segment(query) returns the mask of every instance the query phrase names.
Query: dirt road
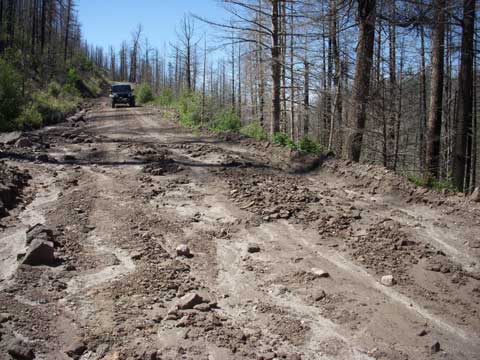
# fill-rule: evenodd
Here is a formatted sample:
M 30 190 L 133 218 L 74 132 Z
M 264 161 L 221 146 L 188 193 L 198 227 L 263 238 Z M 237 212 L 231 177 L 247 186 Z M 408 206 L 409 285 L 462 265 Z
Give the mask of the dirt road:
M 4 147 L 5 164 L 29 171 L 32 178 L 23 192 L 21 204 L 0 221 L 0 359 L 21 358 L 19 353 L 38 359 L 463 359 L 480 359 L 480 205 L 455 195 L 446 196 L 415 189 L 400 178 L 377 167 L 331 160 L 315 171 L 297 176 L 279 169 L 269 154 L 281 150 L 243 139 L 222 139 L 201 135 L 179 127 L 169 111 L 145 107 L 110 109 L 104 100 L 90 110 L 85 123 L 65 124 L 29 134 L 30 144 Z M 20 265 L 17 255 L 25 252 L 26 231 L 38 223 L 51 230 L 58 263 L 53 266 Z

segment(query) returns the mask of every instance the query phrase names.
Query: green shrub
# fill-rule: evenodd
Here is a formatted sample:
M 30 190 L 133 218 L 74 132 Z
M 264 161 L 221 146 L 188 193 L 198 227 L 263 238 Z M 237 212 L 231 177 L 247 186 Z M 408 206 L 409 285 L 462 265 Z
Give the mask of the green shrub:
M 322 153 L 322 146 L 317 142 L 313 140 L 310 137 L 306 136 L 302 138 L 298 144 L 298 150 L 302 151 L 303 152 L 312 154 L 319 155 Z
M 20 75 L 12 65 L 3 59 L 0 59 L 0 131 L 4 131 L 11 130 L 14 126 L 14 120 L 20 115 L 23 102 L 22 91 L 22 80 Z
M 52 82 L 48 85 L 47 90 L 48 94 L 53 97 L 59 97 L 62 91 L 62 88 L 56 81 Z
M 144 83 L 139 86 L 135 89 L 135 91 L 137 102 L 141 104 L 145 104 L 154 100 L 153 93 L 152 89 L 151 89 L 150 85 Z
M 274 144 L 286 147 L 293 149 L 297 149 L 297 147 L 293 140 L 285 133 L 282 133 L 278 132 L 280 133 L 275 133 L 272 138 L 272 141 Z
M 241 128 L 240 131 L 241 134 L 248 137 L 253 138 L 259 141 L 263 141 L 268 139 L 268 136 L 266 132 L 259 121 L 255 121 Z
M 184 125 L 190 127 L 194 127 L 199 125 L 201 121 L 201 115 L 202 107 L 201 96 L 195 93 L 191 92 L 184 92 L 180 97 L 175 106 L 179 113 L 180 117 L 180 122 Z
M 42 116 L 33 104 L 32 104 L 24 108 L 24 109 L 20 115 L 16 120 L 16 124 L 18 128 L 22 129 L 35 129 L 39 128 L 43 125 L 43 121 Z
M 76 85 L 77 81 L 81 80 L 81 79 L 76 69 L 72 68 L 71 67 L 68 71 L 67 75 L 66 84 L 68 84 L 74 86 Z
M 159 96 L 154 100 L 155 104 L 163 106 L 169 106 L 173 104 L 174 100 L 174 95 L 172 89 L 168 88 L 164 88 L 161 92 Z
M 228 109 L 224 109 L 219 112 L 215 115 L 214 120 L 211 125 L 210 129 L 217 132 L 238 132 L 241 127 L 241 122 L 233 107 Z
M 63 121 L 68 114 L 74 111 L 81 101 L 81 97 L 76 97 L 62 92 L 58 97 L 54 97 L 47 92 L 40 92 L 33 94 L 32 106 L 40 113 L 45 124 L 54 124 Z

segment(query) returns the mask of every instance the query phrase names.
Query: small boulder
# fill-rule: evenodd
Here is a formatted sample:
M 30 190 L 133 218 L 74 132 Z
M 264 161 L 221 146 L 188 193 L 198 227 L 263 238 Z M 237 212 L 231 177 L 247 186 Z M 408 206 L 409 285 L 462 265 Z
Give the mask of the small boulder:
M 47 227 L 41 224 L 36 224 L 28 230 L 27 229 L 26 236 L 26 245 L 30 245 L 34 239 L 37 239 L 45 241 L 53 241 L 53 231 Z
M 326 295 L 325 291 L 322 290 L 318 290 L 313 293 L 313 300 L 317 302 L 323 300 L 326 296 Z
M 250 253 L 257 253 L 261 251 L 260 246 L 258 244 L 250 243 L 247 247 L 247 252 Z
M 438 341 L 436 342 L 432 345 L 430 349 L 432 355 L 433 354 L 438 353 L 441 349 L 440 343 Z
M 9 313 L 0 313 L 0 324 L 2 324 L 12 320 L 13 318 L 11 314 Z
M 193 307 L 194 309 L 202 312 L 206 312 L 210 310 L 211 309 L 211 305 L 206 303 L 203 303 L 196 305 Z
M 381 283 L 386 286 L 390 287 L 396 284 L 396 282 L 393 276 L 394 275 L 386 275 L 381 278 Z
M 418 334 L 417 332 L 417 336 L 422 337 L 427 335 L 428 333 L 426 329 L 422 329 Z
M 182 244 L 177 246 L 176 251 L 177 256 L 185 257 L 189 258 L 193 256 L 192 255 L 190 251 L 190 249 L 187 244 Z
M 326 278 L 330 277 L 330 274 L 327 272 L 321 269 L 316 268 L 312 268 L 311 271 L 315 278 Z
M 36 239 L 34 239 L 30 245 L 25 256 L 22 261 L 23 264 L 35 266 L 44 265 L 53 265 L 55 262 L 54 250 L 54 246 L 53 242 Z
M 480 187 L 477 187 L 474 191 L 471 196 L 471 200 L 478 203 L 480 202 Z
M 194 292 L 185 295 L 178 300 L 177 304 L 177 308 L 181 310 L 185 310 L 195 308 L 193 307 L 197 305 L 205 302 L 205 300 L 198 294 Z

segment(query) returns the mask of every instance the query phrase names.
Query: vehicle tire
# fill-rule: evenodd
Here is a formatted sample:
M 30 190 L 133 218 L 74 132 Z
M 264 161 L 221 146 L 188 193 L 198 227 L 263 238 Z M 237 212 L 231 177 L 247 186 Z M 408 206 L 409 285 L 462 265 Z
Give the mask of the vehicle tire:
M 134 100 L 130 102 L 130 107 L 135 107 L 136 105 L 135 101 Z
M 112 108 L 116 108 L 116 105 L 113 101 L 112 104 Z

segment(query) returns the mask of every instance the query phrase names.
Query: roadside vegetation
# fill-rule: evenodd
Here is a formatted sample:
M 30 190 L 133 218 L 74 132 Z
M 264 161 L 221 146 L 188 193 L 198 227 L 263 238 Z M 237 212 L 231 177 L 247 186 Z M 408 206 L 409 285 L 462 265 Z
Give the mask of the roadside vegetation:
M 75 8 L 76 1 L 37 1 L 29 0 L 22 2 L 9 1 L 6 8 L 0 5 L 0 18 L 0 131 L 25 130 L 37 128 L 64 120 L 67 116 L 76 111 L 85 98 L 91 98 L 100 95 L 108 84 L 103 67 L 104 63 L 81 38 L 81 28 L 78 24 Z
M 419 175 L 415 174 L 408 174 L 406 176 L 409 181 L 417 186 L 421 187 L 425 187 L 429 188 L 438 192 L 448 191 L 452 192 L 456 192 L 457 190 L 452 180 L 451 175 L 442 180 L 429 179 Z
M 141 84 L 135 89 L 138 102 L 142 104 L 150 104 L 158 106 L 164 106 L 174 108 L 178 113 L 181 124 L 187 127 L 200 130 L 203 129 L 218 133 L 231 133 L 238 134 L 255 139 L 259 141 L 270 141 L 274 144 L 305 153 L 318 155 L 322 154 L 324 150 L 320 143 L 308 136 L 304 136 L 297 142 L 291 139 L 287 134 L 279 132 L 269 136 L 260 122 L 256 120 L 243 124 L 237 110 L 231 106 L 223 106 L 216 103 L 214 98 L 209 96 L 203 97 L 201 93 L 190 91 L 185 91 L 177 97 L 171 89 L 167 88 L 163 89 L 158 96 L 154 96 L 152 88 L 147 84 Z
M 62 121 L 70 114 L 76 111 L 84 99 L 100 95 L 107 82 L 103 75 L 101 70 L 96 69 L 90 61 L 82 57 L 74 59 L 61 70 L 57 70 L 59 74 L 47 82 L 43 83 L 26 79 L 16 65 L 16 61 L 8 57 L 0 57 L 0 91 L 2 95 L 0 101 L 0 131 L 24 130 L 38 128 L 44 125 L 50 125 Z

